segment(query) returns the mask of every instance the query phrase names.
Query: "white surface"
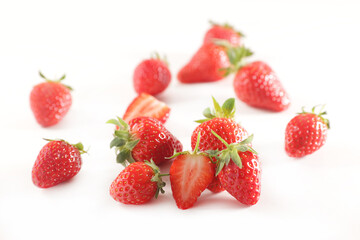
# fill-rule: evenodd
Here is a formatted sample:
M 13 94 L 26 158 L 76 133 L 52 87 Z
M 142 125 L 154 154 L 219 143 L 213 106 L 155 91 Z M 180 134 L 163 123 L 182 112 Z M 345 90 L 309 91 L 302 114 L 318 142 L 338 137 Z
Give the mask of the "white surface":
M 192 236 L 204 239 L 360 239 L 360 165 L 358 120 L 360 116 L 358 112 L 360 19 L 358 12 L 360 5 L 358 1 L 280 1 L 181 1 L 174 3 L 167 1 L 97 1 L 1 1 L 0 6 L 0 73 L 1 85 L 0 104 L 1 108 L 0 141 L 1 150 L 0 167 L 0 239 L 139 239 L 146 236 L 150 238 L 183 239 Z M 233 96 L 232 77 L 213 84 L 181 85 L 175 80 L 176 73 L 200 45 L 210 19 L 220 22 L 228 21 L 246 34 L 246 44 L 257 53 L 253 58 L 267 61 L 278 74 L 292 99 L 292 106 L 284 113 L 270 113 L 251 108 L 237 101 L 237 118 L 249 132 L 255 135 L 254 144 L 263 162 L 262 194 L 259 203 L 252 207 L 245 207 L 225 193 L 214 195 L 205 191 L 194 208 L 184 211 L 177 209 L 168 184 L 166 194 L 144 206 L 127 206 L 116 202 L 109 196 L 108 189 L 112 181 L 123 168 L 115 163 L 114 152 L 108 148 L 113 128 L 104 123 L 108 119 L 122 114 L 135 95 L 131 83 L 133 68 L 154 50 L 167 54 L 173 75 L 171 86 L 158 97 L 168 103 L 173 110 L 166 126 L 181 140 L 186 150 L 190 145 L 190 136 L 196 125 L 193 120 L 200 118 L 202 110 L 211 104 L 211 94 L 221 101 Z M 71 182 L 46 190 L 36 188 L 31 181 L 31 169 L 38 153 L 44 144 L 43 137 L 67 139 L 72 142 L 82 141 L 85 146 L 90 146 L 89 154 L 83 156 L 83 166 L 80 172 Z M 332 127 L 326 145 L 314 155 L 298 160 L 287 157 L 283 149 L 284 130 L 287 123 L 302 106 L 309 106 L 326 102 Z M 55 127 L 44 129 L 36 123 L 30 110 L 28 99 L 32 86 L 41 81 L 37 74 L 39 68 L 50 78 L 66 73 L 68 77 L 65 82 L 73 87 L 73 106 L 64 120 Z

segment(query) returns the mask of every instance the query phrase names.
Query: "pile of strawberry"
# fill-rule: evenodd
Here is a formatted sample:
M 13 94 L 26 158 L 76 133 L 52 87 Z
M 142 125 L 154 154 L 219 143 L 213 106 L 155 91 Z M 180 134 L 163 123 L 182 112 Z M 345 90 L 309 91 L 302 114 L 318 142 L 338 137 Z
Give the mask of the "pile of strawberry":
M 191 151 L 184 151 L 181 142 L 164 126 L 170 114 L 169 106 L 153 97 L 165 90 L 170 85 L 171 75 L 167 62 L 157 54 L 153 58 L 142 61 L 135 69 L 133 77 L 134 88 L 138 95 L 130 104 L 122 118 L 118 117 L 107 122 L 116 125 L 110 147 L 115 149 L 117 162 L 123 164 L 125 168 L 110 185 L 110 195 L 117 201 L 127 204 L 143 204 L 162 193 L 165 185 L 163 178 L 169 176 L 173 197 L 179 209 L 192 208 L 203 191 L 208 189 L 214 193 L 226 191 L 242 204 L 253 205 L 257 203 L 260 197 L 261 181 L 261 164 L 257 153 L 252 146 L 253 135 L 249 135 L 245 128 L 235 121 L 235 98 L 230 98 L 221 105 L 213 98 L 213 109 L 206 108 L 203 113 L 206 118 L 196 121 L 200 124 L 195 128 L 191 137 Z M 290 101 L 287 93 L 273 70 L 263 61 L 246 62 L 246 58 L 254 54 L 243 45 L 243 35 L 228 24 L 223 25 L 213 24 L 206 34 L 202 45 L 187 64 L 177 74 L 178 80 L 184 84 L 212 82 L 220 80 L 231 74 L 235 74 L 233 87 L 237 97 L 250 106 L 276 112 L 284 111 L 289 107 Z M 63 140 L 48 140 L 49 142 L 41 149 L 32 171 L 33 184 L 42 188 L 52 187 L 73 177 L 79 172 L 82 164 L 81 154 L 86 152 L 81 143 L 71 144 Z M 311 112 L 302 111 L 288 123 L 285 133 L 285 150 L 290 157 L 302 157 L 316 151 L 325 144 L 329 122 L 324 116 L 323 107 L 317 114 L 315 106 Z M 48 127 L 57 124 L 68 112 L 72 103 L 71 88 L 61 83 L 65 76 L 57 80 L 50 80 L 40 73 L 46 82 L 34 86 L 30 96 L 31 108 L 38 123 L 44 127 Z M 158 166 L 168 161 L 172 161 L 169 173 L 163 174 Z

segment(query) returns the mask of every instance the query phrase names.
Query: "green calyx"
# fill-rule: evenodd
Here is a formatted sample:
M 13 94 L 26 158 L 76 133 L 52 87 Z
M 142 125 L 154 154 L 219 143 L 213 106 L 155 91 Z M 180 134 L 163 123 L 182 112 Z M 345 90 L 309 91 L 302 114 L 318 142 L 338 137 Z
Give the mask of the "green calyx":
M 253 138 L 253 134 L 241 142 L 239 143 L 235 143 L 229 144 L 215 132 L 211 130 L 212 134 L 216 136 L 226 147 L 224 150 L 220 151 L 215 150 L 209 151 L 206 152 L 212 157 L 215 157 L 217 160 L 216 176 L 218 175 L 225 165 L 228 165 L 231 159 L 239 168 L 242 168 L 242 162 L 240 157 L 238 153 L 239 151 L 242 152 L 250 151 L 254 153 L 254 154 L 258 154 L 257 153 L 249 144 L 252 142 Z
M 235 29 L 233 26 L 226 22 L 224 24 L 220 24 L 215 22 L 211 20 L 209 20 L 209 23 L 213 26 L 219 26 L 225 28 L 231 29 L 235 31 L 239 36 L 244 37 L 246 36 L 241 32 Z
M 235 98 L 230 98 L 225 101 L 221 107 L 214 97 L 212 97 L 214 106 L 214 108 L 212 111 L 210 108 L 206 108 L 203 112 L 203 115 L 207 118 L 199 120 L 198 120 L 194 122 L 201 123 L 202 123 L 210 120 L 214 118 L 234 118 L 235 114 Z
M 154 52 L 151 54 L 151 58 L 154 59 L 156 59 L 163 62 L 164 63 L 169 67 L 169 63 L 165 54 L 162 58 L 158 52 Z
M 110 143 L 110 148 L 116 147 L 115 148 L 116 156 L 116 161 L 126 167 L 129 164 L 135 162 L 133 158 L 131 153 L 133 149 L 137 144 L 140 140 L 135 138 L 130 134 L 128 124 L 123 120 L 119 117 L 116 118 L 118 119 L 111 119 L 106 122 L 118 126 L 119 129 L 114 130 L 114 137 L 112 141 Z
M 42 138 L 45 140 L 50 142 L 53 141 L 61 141 L 73 146 L 79 150 L 80 154 L 88 153 L 88 151 L 83 149 L 85 148 L 84 147 L 82 143 L 81 142 L 74 144 L 72 144 L 62 139 L 52 139 Z
M 151 180 L 152 182 L 156 182 L 157 184 L 157 189 L 155 194 L 155 198 L 157 198 L 160 192 L 163 194 L 165 193 L 163 187 L 165 187 L 166 183 L 162 181 L 162 177 L 165 176 L 169 176 L 169 174 L 161 174 L 160 171 L 159 167 L 155 164 L 153 160 L 151 159 L 149 163 L 149 161 L 145 161 L 144 163 L 152 168 L 154 172 L 154 175 Z
M 311 112 L 309 112 L 305 111 L 305 107 L 302 107 L 302 112 L 296 114 L 306 114 L 311 113 L 316 115 L 321 118 L 322 121 L 326 124 L 328 129 L 330 129 L 330 123 L 328 119 L 323 116 L 328 114 L 327 113 L 325 110 L 324 112 L 325 104 L 322 105 L 317 105 L 312 108 Z
M 227 76 L 232 73 L 235 73 L 246 64 L 245 59 L 248 57 L 253 55 L 253 52 L 249 49 L 243 46 L 232 46 L 227 40 L 219 39 L 214 39 L 214 43 L 217 45 L 224 47 L 230 63 L 230 67 L 226 68 L 220 69 L 220 71 L 224 71 L 224 76 Z
M 51 80 L 45 77 L 41 71 L 39 71 L 39 74 L 41 78 L 45 79 L 46 83 L 47 82 L 59 83 L 65 79 L 66 77 L 65 73 L 62 77 L 59 77 L 61 78 L 55 80 Z M 70 90 L 73 90 L 73 88 L 69 86 L 62 83 L 61 84 L 63 85 Z

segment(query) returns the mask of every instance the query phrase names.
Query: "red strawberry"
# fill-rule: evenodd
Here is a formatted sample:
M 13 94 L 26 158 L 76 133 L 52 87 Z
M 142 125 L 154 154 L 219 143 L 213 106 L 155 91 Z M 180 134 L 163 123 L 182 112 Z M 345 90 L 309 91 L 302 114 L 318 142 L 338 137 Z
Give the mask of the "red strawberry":
M 159 193 L 159 192 L 164 193 L 163 187 L 165 186 L 165 182 L 162 181 L 161 177 L 165 175 L 160 174 L 160 170 L 155 164 L 154 162 L 135 162 L 137 163 L 132 163 L 123 170 L 112 183 L 110 187 L 110 194 L 115 200 L 125 204 L 134 204 L 136 205 L 143 204 L 149 201 L 155 196 L 156 199 Z
M 236 94 L 239 99 L 251 106 L 278 112 L 285 110 L 289 107 L 290 101 L 288 95 L 279 80 L 274 71 L 265 63 L 260 61 L 256 61 L 248 64 L 241 68 L 237 73 L 234 79 L 234 89 Z
M 258 157 L 255 151 L 248 145 L 252 141 L 253 135 L 239 143 L 229 144 L 217 134 L 213 130 L 213 134 L 219 138 L 226 146 L 227 148 L 213 155 L 217 155 L 218 160 L 216 173 L 221 183 L 222 187 L 240 202 L 246 205 L 255 205 L 258 201 L 260 196 L 261 180 L 261 169 Z
M 83 149 L 83 145 L 79 143 L 72 145 L 67 142 L 63 140 L 47 140 L 49 141 L 41 150 L 36 160 L 32 170 L 32 180 L 35 185 L 41 188 L 48 188 L 56 185 L 60 183 L 68 180 L 75 176 L 80 170 L 82 162 L 81 159 L 81 154 L 86 152 Z
M 227 69 L 230 65 L 229 60 L 225 51 L 223 47 L 216 45 L 212 43 L 207 43 L 200 47 L 200 48 L 191 59 L 179 72 L 177 76 L 178 80 L 183 83 L 211 82 L 217 81 L 224 78 L 226 73 L 223 69 Z
M 213 112 L 211 112 L 210 108 L 205 109 L 204 115 L 207 119 L 196 121 L 201 123 L 194 131 L 192 135 L 191 141 L 191 145 L 194 150 L 195 147 L 198 133 L 201 132 L 201 138 L 199 146 L 199 151 L 218 150 L 222 150 L 226 148 L 226 147 L 218 138 L 213 135 L 211 131 L 213 130 L 223 138 L 224 138 L 227 143 L 237 143 L 243 140 L 248 137 L 247 131 L 234 120 L 235 108 L 235 99 L 231 98 L 225 101 L 221 108 L 219 104 L 213 97 L 214 108 L 215 108 Z M 216 193 L 222 191 L 221 184 L 220 186 L 219 181 L 216 176 L 212 183 L 208 187 L 209 190 Z
M 142 61 L 136 68 L 134 72 L 133 78 L 133 82 L 135 90 L 138 94 L 145 93 L 149 94 L 154 95 L 158 94 L 166 89 L 170 83 L 171 79 L 171 74 L 166 60 L 162 60 L 158 54 L 155 54 L 156 57 Z
M 156 165 L 169 160 L 168 158 L 172 156 L 175 150 L 178 152 L 182 152 L 182 145 L 177 138 L 170 133 L 163 125 L 161 122 L 153 118 L 147 117 L 139 117 L 130 121 L 129 124 L 125 123 L 121 118 L 112 119 L 107 122 L 117 125 L 119 129 L 114 131 L 114 138 L 110 144 L 110 147 L 116 147 L 117 158 L 117 162 L 127 165 L 125 163 L 142 162 L 153 160 Z
M 321 108 L 320 113 L 315 113 L 315 106 L 311 113 L 305 112 L 303 107 L 301 114 L 300 113 L 289 122 L 286 128 L 285 135 L 285 149 L 287 153 L 290 157 L 302 157 L 306 155 L 311 154 L 321 148 L 325 144 L 327 136 L 327 132 L 330 127 L 329 120 L 322 117 L 327 114 Z
M 46 80 L 46 82 L 36 85 L 32 90 L 30 96 L 30 102 L 31 108 L 36 119 L 39 124 L 44 127 L 48 127 L 56 124 L 66 115 L 69 110 L 72 103 L 72 100 L 70 92 L 71 88 L 68 86 L 62 84 L 61 81 L 66 78 L 64 74 L 60 79 L 53 81 L 48 79 L 39 71 L 40 76 Z
M 206 33 L 204 39 L 204 44 L 207 43 L 211 43 L 216 39 L 220 39 L 227 40 L 231 45 L 236 46 L 240 46 L 241 44 L 241 39 L 243 36 L 243 34 L 235 30 L 231 25 L 227 24 L 228 23 L 221 25 L 213 22 L 209 22 L 213 25 L 212 26 Z
M 128 107 L 123 117 L 123 120 L 128 123 L 131 120 L 137 117 L 146 116 L 158 119 L 158 120 L 164 124 L 168 118 L 170 113 L 170 109 L 165 103 L 158 100 L 154 97 L 148 94 L 144 93 L 142 93 L 134 99 L 130 105 Z
M 170 177 L 172 192 L 178 208 L 182 209 L 186 209 L 190 208 L 194 205 L 198 198 L 201 194 L 211 182 L 213 180 L 215 172 L 215 167 L 210 158 L 204 153 L 198 153 L 198 144 L 193 153 L 187 152 L 176 153 L 173 157 L 176 157 L 171 166 L 170 171 Z M 200 134 L 198 134 L 198 142 L 199 144 Z

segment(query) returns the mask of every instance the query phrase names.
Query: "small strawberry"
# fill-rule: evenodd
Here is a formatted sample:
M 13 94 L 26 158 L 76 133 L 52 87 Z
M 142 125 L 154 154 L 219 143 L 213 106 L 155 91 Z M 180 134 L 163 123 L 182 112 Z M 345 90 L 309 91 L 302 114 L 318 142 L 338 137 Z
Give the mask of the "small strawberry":
M 40 76 L 46 80 L 46 82 L 38 84 L 32 90 L 30 96 L 30 102 L 31 108 L 36 120 L 40 125 L 44 127 L 48 127 L 56 124 L 66 115 L 69 110 L 72 103 L 72 100 L 70 92 L 71 88 L 61 83 L 61 81 L 65 79 L 65 74 L 60 79 L 56 80 L 50 80 L 45 77 L 41 72 L 39 72 Z
M 135 90 L 138 94 L 145 93 L 149 94 L 154 95 L 158 94 L 162 92 L 167 88 L 170 83 L 171 79 L 171 74 L 166 59 L 162 60 L 156 52 L 153 58 L 142 61 L 135 69 L 133 77 L 133 82 Z
M 252 142 L 253 135 L 239 143 L 235 143 L 229 144 L 217 134 L 213 130 L 213 134 L 226 145 L 226 149 L 223 150 L 216 153 L 212 152 L 213 156 L 216 156 L 218 160 L 216 173 L 223 188 L 240 202 L 246 205 L 255 205 L 258 201 L 260 196 L 261 180 L 261 168 L 257 153 L 248 145 Z
M 240 32 L 235 30 L 232 26 L 226 23 L 222 25 L 210 21 L 210 22 L 212 26 L 206 33 L 204 39 L 204 44 L 208 43 L 212 43 L 215 39 L 218 39 L 227 40 L 231 45 L 236 46 L 240 46 L 241 44 L 241 38 L 245 36 Z
M 145 93 L 142 93 L 134 99 L 128 107 L 123 117 L 123 120 L 128 123 L 131 120 L 137 117 L 146 116 L 158 119 L 160 122 L 164 124 L 168 118 L 170 114 L 170 109 L 165 103 L 158 100 L 154 97 L 150 95 Z
M 175 159 L 172 164 L 170 170 L 170 179 L 173 196 L 179 209 L 186 209 L 190 208 L 194 205 L 198 198 L 201 194 L 213 180 L 215 172 L 215 167 L 210 158 L 204 153 L 198 152 L 198 149 L 200 137 L 200 132 L 197 138 L 197 144 L 193 152 L 194 153 L 186 152 L 181 152 L 174 155 Z
M 320 113 L 315 113 L 316 107 L 313 107 L 311 113 L 307 112 L 303 108 L 301 113 L 300 113 L 289 122 L 286 128 L 285 133 L 285 149 L 287 154 L 291 157 L 302 157 L 306 155 L 311 154 L 321 148 L 325 144 L 327 136 L 327 132 L 330 127 L 329 120 L 323 117 L 327 112 L 323 112 L 323 108 L 318 112 Z
M 48 188 L 56 185 L 60 183 L 68 180 L 75 176 L 80 170 L 82 162 L 81 159 L 81 154 L 85 152 L 82 144 L 78 143 L 73 145 L 63 140 L 51 140 L 45 139 L 49 141 L 41 150 L 36 160 L 32 170 L 32 180 L 35 185 L 41 188 Z
M 172 156 L 175 150 L 178 152 L 182 152 L 182 143 L 166 129 L 161 122 L 153 118 L 147 117 L 139 117 L 131 120 L 128 124 L 120 118 L 109 120 L 107 123 L 115 124 L 118 128 L 114 133 L 114 138 L 110 144 L 110 148 L 116 147 L 117 158 L 117 162 L 125 165 L 128 163 L 149 161 L 151 159 L 157 164 L 170 160 L 168 158 Z
M 149 162 L 147 161 L 145 162 L 140 162 L 132 163 L 123 170 L 120 173 L 117 177 L 112 183 L 110 187 L 110 194 L 115 200 L 125 204 L 133 204 L 137 205 L 146 203 L 150 201 L 153 197 L 157 198 L 159 193 L 159 192 L 164 193 L 163 187 L 165 186 L 165 182 L 162 181 L 161 176 L 166 176 L 169 174 L 160 174 L 160 171 L 153 161 Z
M 223 47 L 216 45 L 212 43 L 208 43 L 201 46 L 200 48 L 191 59 L 178 73 L 177 77 L 180 82 L 185 83 L 213 82 L 223 79 L 225 76 L 225 72 L 223 69 L 229 68 L 230 64 L 225 50 Z
M 199 151 L 218 150 L 222 150 L 226 148 L 226 147 L 218 138 L 213 135 L 211 131 L 213 130 L 229 143 L 237 143 L 242 141 L 249 136 L 246 130 L 234 120 L 235 110 L 235 99 L 231 98 L 225 101 L 221 108 L 219 104 L 213 97 L 214 109 L 212 112 L 210 108 L 206 108 L 203 113 L 206 118 L 197 122 L 201 123 L 193 132 L 191 139 L 191 145 L 194 150 L 195 147 L 198 133 L 201 132 L 201 138 L 199 146 Z M 208 187 L 209 190 L 216 193 L 222 191 L 221 185 L 216 176 L 212 183 Z

